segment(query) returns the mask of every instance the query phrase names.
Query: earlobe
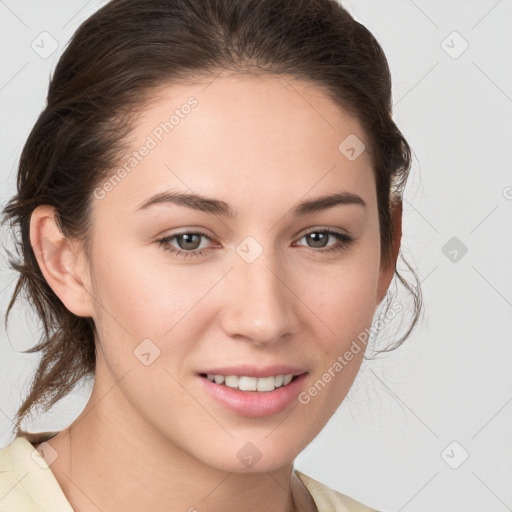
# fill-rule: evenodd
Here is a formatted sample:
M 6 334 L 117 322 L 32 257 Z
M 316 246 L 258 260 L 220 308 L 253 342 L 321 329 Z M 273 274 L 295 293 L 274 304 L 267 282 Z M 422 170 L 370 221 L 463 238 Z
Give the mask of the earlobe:
M 381 267 L 378 287 L 377 300 L 378 305 L 382 301 L 385 296 L 394 275 L 397 261 L 400 249 L 402 234 L 402 201 L 399 199 L 395 199 L 391 204 L 391 218 L 393 225 L 392 252 L 391 259 L 386 267 Z
M 55 216 L 55 208 L 49 205 L 40 205 L 32 213 L 30 223 L 30 241 L 39 266 L 46 281 L 68 310 L 80 317 L 93 317 L 93 304 L 92 297 L 87 288 L 89 282 L 87 269 L 84 263 L 85 259 L 80 257 L 79 248 L 76 244 L 65 238 L 58 225 Z

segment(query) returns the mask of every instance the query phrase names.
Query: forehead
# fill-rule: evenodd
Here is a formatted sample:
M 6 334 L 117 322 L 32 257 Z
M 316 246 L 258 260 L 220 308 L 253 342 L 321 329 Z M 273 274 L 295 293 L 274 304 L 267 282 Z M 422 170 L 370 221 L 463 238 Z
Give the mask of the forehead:
M 283 193 L 293 202 L 304 196 L 345 189 L 366 197 L 368 203 L 374 198 L 374 181 L 369 152 L 361 149 L 367 141 L 359 123 L 328 97 L 319 85 L 289 77 L 234 75 L 188 83 L 173 84 L 160 88 L 151 99 L 136 122 L 129 140 L 129 152 L 113 171 L 124 168 L 123 176 L 108 194 L 108 198 L 124 208 L 132 210 L 149 195 L 171 189 L 187 190 L 209 196 L 222 197 L 228 202 L 238 201 L 247 203 L 251 200 L 268 198 L 283 202 Z M 346 146 L 355 144 L 357 152 L 362 151 L 357 158 L 347 158 Z

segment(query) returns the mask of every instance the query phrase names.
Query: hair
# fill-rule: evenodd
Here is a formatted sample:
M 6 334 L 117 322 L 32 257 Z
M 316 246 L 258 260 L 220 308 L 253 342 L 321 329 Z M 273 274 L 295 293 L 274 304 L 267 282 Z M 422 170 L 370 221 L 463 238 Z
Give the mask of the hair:
M 56 221 L 64 236 L 84 242 L 84 251 L 90 256 L 89 237 L 93 189 L 112 171 L 123 152 L 137 117 L 159 89 L 182 80 L 197 81 L 202 77 L 211 79 L 222 70 L 260 75 L 277 75 L 306 80 L 322 88 L 332 100 L 359 121 L 367 138 L 376 182 L 381 248 L 381 262 L 386 263 L 392 259 L 393 225 L 390 210 L 392 201 L 400 203 L 411 165 L 411 148 L 392 119 L 391 76 L 384 52 L 370 31 L 354 19 L 336 0 L 112 0 L 83 22 L 69 42 L 50 79 L 46 105 L 29 134 L 20 157 L 17 179 L 17 194 L 10 199 L 3 211 L 2 225 L 9 221 L 19 259 L 9 258 L 9 263 L 19 276 L 5 316 L 6 327 L 10 311 L 19 294 L 24 291 L 45 328 L 38 343 L 23 353 L 41 352 L 41 358 L 28 393 L 16 415 L 16 436 L 23 432 L 21 422 L 36 405 L 46 411 L 68 394 L 83 377 L 94 375 L 96 363 L 95 338 L 97 331 L 92 318 L 76 316 L 67 309 L 43 277 L 29 238 L 31 214 L 37 206 L 45 204 L 55 207 Z M 422 306 L 420 282 L 411 266 L 405 262 L 416 279 L 416 286 L 410 285 L 395 268 L 395 276 L 414 297 L 413 318 L 408 330 L 394 345 L 381 351 L 395 350 L 407 338 L 418 320 Z

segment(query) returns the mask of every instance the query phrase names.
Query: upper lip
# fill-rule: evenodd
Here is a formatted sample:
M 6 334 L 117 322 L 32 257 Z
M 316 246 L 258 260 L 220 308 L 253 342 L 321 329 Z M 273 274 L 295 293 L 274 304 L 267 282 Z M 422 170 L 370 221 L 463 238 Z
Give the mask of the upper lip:
M 256 367 L 252 365 L 235 365 L 237 366 L 211 368 L 200 371 L 199 373 L 228 376 L 234 375 L 235 376 L 245 376 L 261 378 L 279 375 L 301 375 L 307 371 L 303 368 L 285 365 L 275 365 L 263 367 Z

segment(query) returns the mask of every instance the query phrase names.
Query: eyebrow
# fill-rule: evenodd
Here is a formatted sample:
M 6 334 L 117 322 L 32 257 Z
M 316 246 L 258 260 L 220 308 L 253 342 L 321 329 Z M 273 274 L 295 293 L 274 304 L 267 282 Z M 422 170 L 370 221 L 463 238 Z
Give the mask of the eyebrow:
M 206 197 L 198 194 L 188 193 L 183 193 L 172 191 L 165 191 L 157 194 L 146 200 L 136 208 L 135 212 L 143 211 L 156 204 L 175 204 L 179 206 L 185 206 L 203 212 L 231 218 L 236 217 L 237 213 L 226 202 L 216 199 Z M 366 209 L 366 202 L 359 196 L 350 192 L 342 191 L 344 192 L 335 193 L 318 197 L 298 203 L 291 211 L 292 216 L 303 216 L 325 210 L 340 205 L 359 205 Z

